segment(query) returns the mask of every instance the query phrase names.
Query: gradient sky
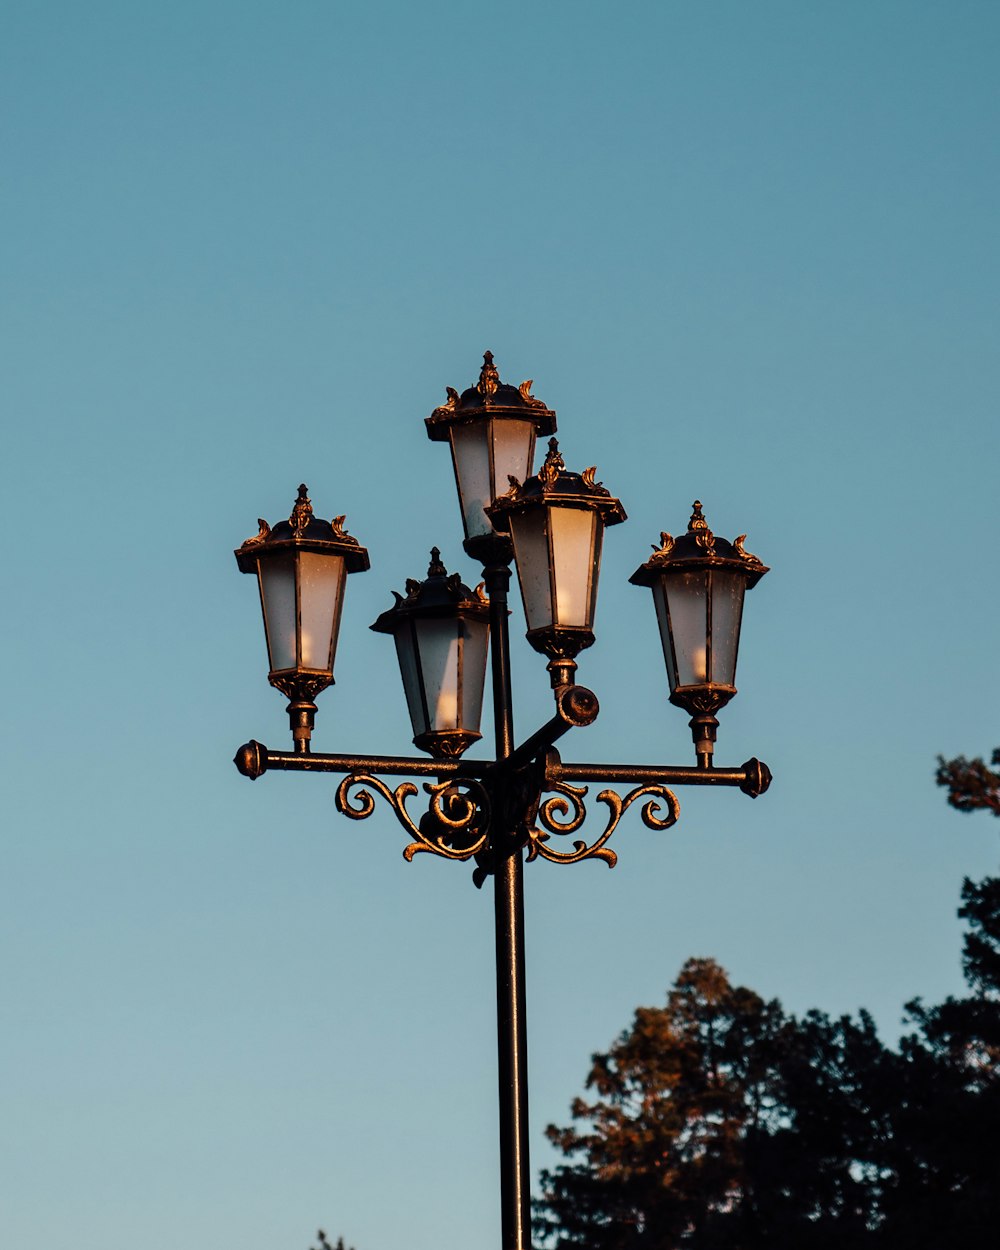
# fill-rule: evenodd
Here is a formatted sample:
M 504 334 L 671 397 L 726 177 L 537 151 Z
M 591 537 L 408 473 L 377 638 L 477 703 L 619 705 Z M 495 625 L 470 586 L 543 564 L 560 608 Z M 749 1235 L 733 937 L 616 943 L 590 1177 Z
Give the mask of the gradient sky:
M 241 741 L 287 742 L 283 699 L 269 688 L 256 592 L 231 555 L 261 517 L 283 519 L 305 480 L 319 516 L 343 513 L 373 561 L 348 587 L 335 688 L 321 696 L 316 749 L 406 752 L 410 733 L 391 644 L 366 629 L 408 576 L 422 576 L 431 544 L 471 582 L 479 571 L 464 557 L 448 452 L 426 439 L 422 420 L 452 386 L 473 384 L 484 352 L 556 410 L 568 467 L 592 465 L 631 515 L 607 537 L 595 647 L 582 657 L 580 679 L 601 697 L 601 719 L 564 744 L 565 757 L 685 763 L 692 753 L 684 715 L 669 705 L 649 594 L 626 583 L 662 529 L 682 530 L 696 496 L 717 533 L 746 540 L 773 570 L 748 599 L 736 701 L 721 715 L 719 762 L 760 755 L 776 773 L 769 795 L 682 791 L 680 825 L 654 835 L 631 812 L 615 835 L 619 867 L 530 865 L 526 877 L 533 1163 L 550 1161 L 543 1126 L 565 1118 L 595 1049 L 606 1047 L 640 1003 L 658 1003 L 686 956 L 715 956 L 737 980 L 795 1010 L 869 1008 L 894 1040 L 907 999 L 960 991 L 959 883 L 996 868 L 996 828 L 951 812 L 933 783 L 934 755 L 989 752 L 997 731 L 998 85 L 1000 10 L 990 2 L 520 4 L 7 0 L 0 8 L 4 570 L 3 988 L 0 1242 L 7 1248 L 69 1243 L 77 1250 L 305 1249 L 318 1225 L 364 1250 L 460 1250 L 498 1244 L 492 908 L 464 865 L 400 857 L 405 838 L 386 811 L 358 825 L 336 815 L 333 778 L 272 774 L 251 785 L 229 763 Z M 519 737 L 550 715 L 544 661 L 524 645 L 514 611 Z

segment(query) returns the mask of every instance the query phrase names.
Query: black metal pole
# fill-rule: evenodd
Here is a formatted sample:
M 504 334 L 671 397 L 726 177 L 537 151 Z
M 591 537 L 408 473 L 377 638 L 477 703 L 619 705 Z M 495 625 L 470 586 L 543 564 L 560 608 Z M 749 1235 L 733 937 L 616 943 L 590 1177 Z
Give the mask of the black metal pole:
M 527 1047 L 525 996 L 523 877 L 522 847 L 513 845 L 514 831 L 505 829 L 494 833 L 495 918 L 501 1202 L 501 1250 L 530 1250 L 530 1180 L 528 1126 Z M 491 563 L 483 571 L 490 602 L 492 677 L 497 762 L 508 757 L 513 752 L 513 726 L 507 597 L 510 579 L 510 567 Z M 494 809 L 509 806 L 499 801 Z

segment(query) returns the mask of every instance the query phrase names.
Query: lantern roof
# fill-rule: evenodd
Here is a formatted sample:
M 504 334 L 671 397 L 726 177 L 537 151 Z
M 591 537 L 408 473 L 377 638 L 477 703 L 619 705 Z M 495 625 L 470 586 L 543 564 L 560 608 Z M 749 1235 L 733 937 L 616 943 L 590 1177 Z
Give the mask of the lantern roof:
M 552 434 L 556 428 L 556 414 L 531 393 L 532 380 L 525 381 L 518 387 L 501 382 L 494 361 L 492 352 L 486 350 L 478 383 L 459 394 L 453 387 L 446 387 L 447 402 L 436 408 L 424 422 L 431 441 L 446 441 L 450 427 L 487 417 L 533 421 L 538 435 Z
M 400 618 L 417 616 L 436 617 L 456 615 L 484 619 L 489 619 L 489 602 L 481 583 L 473 590 L 463 583 L 458 573 L 449 574 L 440 559 L 440 550 L 433 547 L 426 580 L 406 579 L 406 597 L 394 591 L 395 604 L 380 615 L 370 628 L 377 632 L 394 633 Z
M 277 522 L 273 528 L 262 518 L 258 518 L 259 533 L 249 538 L 234 552 L 241 572 L 256 573 L 258 561 L 263 554 L 275 551 L 306 551 L 343 556 L 347 572 L 366 571 L 370 566 L 368 552 L 357 540 L 343 529 L 344 515 L 335 517 L 333 521 L 326 521 L 314 515 L 306 484 L 301 484 L 289 520 Z
M 521 483 L 514 476 L 509 476 L 510 489 L 485 510 L 497 530 L 505 532 L 509 529 L 509 513 L 548 503 L 566 506 L 583 506 L 599 511 L 605 526 L 616 524 L 627 520 L 627 515 L 621 503 L 601 483 L 595 480 L 596 466 L 589 467 L 581 473 L 568 471 L 558 447 L 558 439 L 550 438 L 548 453 L 538 473 Z
M 709 567 L 719 567 L 739 570 L 747 579 L 747 588 L 753 587 L 769 569 L 758 557 L 744 549 L 745 534 L 739 535 L 732 543 L 715 535 L 709 527 L 703 515 L 701 502 L 696 499 L 686 534 L 676 538 L 666 532 L 661 532 L 659 548 L 653 543 L 654 553 L 629 579 L 632 584 L 649 586 L 654 584 L 662 572 L 667 568 L 685 570 Z

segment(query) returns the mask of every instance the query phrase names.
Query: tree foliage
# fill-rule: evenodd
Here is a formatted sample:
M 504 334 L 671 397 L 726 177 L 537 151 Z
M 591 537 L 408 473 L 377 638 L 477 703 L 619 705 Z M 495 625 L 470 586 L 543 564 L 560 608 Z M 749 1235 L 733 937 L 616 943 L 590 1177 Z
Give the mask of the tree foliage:
M 1000 1211 L 1000 876 L 963 884 L 961 916 L 966 922 L 963 963 L 969 994 L 928 1008 L 919 999 L 907 1005 L 910 1031 L 894 1049 L 883 1044 L 868 1014 L 833 1019 L 815 1010 L 798 1019 L 746 987 L 733 985 L 721 966 L 706 958 L 687 961 L 662 1007 L 641 1007 L 608 1052 L 593 1055 L 585 1095 L 572 1103 L 572 1125 L 547 1129 L 566 1161 L 544 1173 L 536 1217 L 537 1234 L 554 1250 L 843 1250 L 926 1250 L 994 1244 Z M 986 809 L 1000 816 L 1000 778 L 979 761 L 940 761 L 938 779 L 959 811 Z
M 319 1229 L 317 1233 L 318 1247 L 311 1248 L 314 1250 L 347 1250 L 342 1236 L 338 1237 L 336 1246 L 332 1246 L 325 1234 L 324 1230 Z
M 950 760 L 938 757 L 937 784 L 948 789 L 948 803 L 959 811 L 991 810 L 994 815 L 1000 815 L 1000 774 L 988 768 L 981 758 L 970 760 L 960 756 Z M 993 752 L 991 762 L 994 767 L 1000 766 L 1000 747 Z

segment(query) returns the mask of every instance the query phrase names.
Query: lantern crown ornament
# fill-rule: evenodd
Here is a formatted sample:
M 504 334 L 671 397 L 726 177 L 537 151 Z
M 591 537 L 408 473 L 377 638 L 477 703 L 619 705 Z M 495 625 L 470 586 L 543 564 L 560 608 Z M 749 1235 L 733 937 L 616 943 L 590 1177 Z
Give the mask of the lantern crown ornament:
M 345 515 L 336 516 L 331 522 L 315 517 L 306 484 L 300 484 L 290 517 L 272 527 L 262 518 L 258 518 L 259 533 L 245 540 L 234 553 L 241 571 L 245 573 L 257 573 L 259 558 L 268 556 L 277 551 L 310 551 L 323 554 L 334 554 L 343 557 L 347 572 L 365 571 L 371 568 L 367 551 L 356 539 L 344 530 Z
M 368 551 L 343 529 L 344 515 L 327 521 L 315 516 L 305 483 L 301 485 L 289 518 L 271 527 L 263 518 L 258 518 L 259 533 L 246 540 L 234 553 L 241 572 L 257 574 L 270 664 L 269 683 L 290 698 L 289 711 L 297 751 L 308 751 L 318 693 L 334 682 L 333 669 L 347 574 L 369 569 Z
M 503 494 L 498 496 L 487 511 L 493 519 L 495 527 L 503 531 L 510 531 L 510 515 L 539 503 L 545 505 L 560 504 L 585 508 L 598 512 L 605 527 L 625 521 L 627 515 L 620 501 L 600 482 L 596 481 L 596 465 L 577 473 L 567 470 L 556 438 L 550 438 L 546 457 L 537 474 L 522 482 L 511 474 L 508 479 L 508 490 Z
M 505 491 L 511 475 L 523 480 L 532 473 L 536 436 L 554 433 L 557 415 L 531 393 L 531 379 L 517 387 L 501 382 L 491 351 L 486 351 L 478 382 L 460 394 L 451 387 L 446 387 L 447 402 L 434 410 L 424 423 L 431 441 L 449 441 L 464 525 L 466 553 L 485 564 L 509 564 L 511 553 L 510 539 L 497 533 L 485 511 L 495 497 Z
M 449 574 L 434 547 L 425 581 L 407 579 L 405 596 L 393 591 L 396 603 L 380 615 L 370 629 L 393 635 L 416 745 L 436 758 L 457 758 L 482 736 L 479 732 L 488 647 L 490 606 L 481 584 L 474 591 L 463 583 L 458 573 Z
M 526 380 L 517 387 L 501 381 L 491 351 L 486 351 L 478 382 L 459 394 L 453 387 L 446 387 L 447 402 L 435 408 L 425 422 L 431 441 L 448 441 L 450 427 L 485 417 L 531 421 L 538 435 L 552 434 L 556 428 L 556 414 L 530 392 L 534 380 Z
M 695 500 L 687 532 L 677 538 L 666 532 L 660 533 L 660 545 L 652 544 L 654 554 L 629 580 L 634 585 L 651 585 L 657 571 L 669 566 L 673 568 L 726 567 L 738 570 L 745 576 L 747 588 L 754 586 L 769 569 L 754 555 L 744 549 L 746 534 L 741 534 L 731 543 L 713 533 L 704 517 L 702 501 Z
M 744 547 L 745 533 L 730 542 L 715 535 L 706 522 L 701 502 L 696 499 L 686 533 L 677 538 L 663 531 L 651 557 L 630 578 L 631 583 L 652 588 L 670 688 L 670 702 L 688 711 L 697 754 L 704 767 L 710 763 L 718 723 L 714 716 L 737 692 L 734 684 L 745 590 L 753 587 L 769 569 Z

